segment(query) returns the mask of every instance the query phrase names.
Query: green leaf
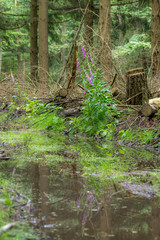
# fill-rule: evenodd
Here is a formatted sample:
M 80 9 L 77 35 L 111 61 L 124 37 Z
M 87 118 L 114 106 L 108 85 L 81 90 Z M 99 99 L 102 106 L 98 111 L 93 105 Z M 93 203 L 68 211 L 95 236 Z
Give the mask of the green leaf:
M 12 204 L 10 200 L 9 199 L 5 199 L 5 204 L 9 206 L 13 205 Z
M 92 128 L 93 130 L 93 126 L 89 126 L 86 128 L 86 132 L 89 132 Z
M 118 151 L 122 154 L 124 154 L 126 152 L 122 149 L 118 149 Z

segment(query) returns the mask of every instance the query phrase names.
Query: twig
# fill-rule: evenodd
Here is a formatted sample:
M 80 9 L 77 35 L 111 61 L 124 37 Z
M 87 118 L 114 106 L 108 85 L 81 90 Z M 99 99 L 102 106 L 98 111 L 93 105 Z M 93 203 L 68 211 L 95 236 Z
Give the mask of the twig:
M 139 93 L 138 93 L 135 95 L 131 97 L 124 102 L 125 103 L 129 101 L 139 95 L 143 93 L 141 92 Z
M 114 84 L 116 80 L 117 74 L 118 73 L 116 73 L 110 86 L 112 87 Z
M 16 189 L 8 188 L 9 189 L 13 192 L 15 192 L 18 196 L 19 197 L 23 199 L 24 199 L 28 200 L 24 203 L 19 204 L 11 206 L 13 207 L 11 208 L 15 208 L 20 206 L 24 206 L 28 204 L 28 202 L 29 204 L 31 200 L 27 197 L 18 192 Z

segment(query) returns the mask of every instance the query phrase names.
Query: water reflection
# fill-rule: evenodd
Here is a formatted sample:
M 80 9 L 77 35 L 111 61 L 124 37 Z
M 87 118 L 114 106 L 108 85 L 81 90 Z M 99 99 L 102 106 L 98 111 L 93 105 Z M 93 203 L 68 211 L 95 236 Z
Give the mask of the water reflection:
M 66 240 L 71 239 L 75 240 L 86 239 L 106 240 L 110 239 L 119 240 L 143 240 L 160 240 L 160 229 L 159 225 L 160 219 L 160 209 L 158 201 L 157 199 L 151 200 L 145 198 L 133 196 L 126 196 L 118 194 L 112 196 L 110 188 L 107 188 L 104 195 L 100 197 L 96 203 L 96 207 L 93 203 L 89 210 L 88 199 L 88 195 L 87 183 L 84 185 L 84 179 L 76 173 L 76 165 L 70 164 L 67 170 L 59 170 L 35 163 L 30 165 L 28 174 L 30 177 L 27 176 L 26 181 L 30 180 L 33 196 L 33 214 L 31 222 L 34 222 L 35 226 L 41 229 L 41 233 L 45 233 L 46 237 L 45 239 L 59 239 Z M 83 198 L 79 207 L 78 202 L 80 196 L 86 198 L 83 202 Z M 86 218 L 85 222 L 83 224 L 84 212 L 87 208 Z

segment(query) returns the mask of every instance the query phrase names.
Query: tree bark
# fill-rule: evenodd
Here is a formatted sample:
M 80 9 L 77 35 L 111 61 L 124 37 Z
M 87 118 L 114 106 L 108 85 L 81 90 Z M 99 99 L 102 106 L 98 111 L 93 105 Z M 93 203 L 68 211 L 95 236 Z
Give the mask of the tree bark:
M 101 67 L 103 71 L 103 79 L 108 85 L 111 83 L 113 76 L 112 69 L 113 67 L 111 49 L 111 44 L 110 25 L 110 10 L 111 6 L 110 4 L 110 0 L 100 0 L 100 5 L 99 20 L 100 38 L 100 59 Z
M 93 45 L 93 30 L 92 32 L 93 26 L 93 0 L 86 0 L 84 1 L 85 5 L 85 9 L 88 5 L 88 7 L 84 20 L 84 29 L 83 36 L 86 49 L 86 50 L 91 46 Z M 89 1 L 89 6 L 88 4 Z
M 133 69 L 128 71 L 126 75 L 127 78 L 126 89 L 127 96 L 126 96 L 128 104 L 135 105 L 140 105 L 146 102 L 148 102 L 149 97 L 149 93 L 146 76 L 143 68 L 136 68 L 138 69 Z
M 152 80 L 151 85 L 152 91 L 156 90 L 156 89 L 160 88 L 160 1 L 158 0 L 152 0 L 152 14 L 151 23 L 152 27 L 151 28 L 151 36 L 152 54 Z
M 0 74 L 2 70 L 2 49 L 0 44 Z
M 18 74 L 20 78 L 21 76 L 20 77 L 21 74 L 21 54 L 20 47 L 20 43 L 18 39 L 18 36 L 17 39 L 17 55 L 18 69 Z M 17 0 L 14 1 L 15 7 L 17 7 Z
M 38 69 L 38 35 L 38 19 L 37 8 L 38 8 L 37 4 L 37 0 L 31 0 L 30 11 L 30 70 L 31 80 L 33 81 L 35 85 L 37 85 Z
M 41 94 L 48 93 L 49 89 L 48 81 L 49 73 L 48 48 L 48 0 L 39 0 L 39 64 L 40 82 L 40 90 Z

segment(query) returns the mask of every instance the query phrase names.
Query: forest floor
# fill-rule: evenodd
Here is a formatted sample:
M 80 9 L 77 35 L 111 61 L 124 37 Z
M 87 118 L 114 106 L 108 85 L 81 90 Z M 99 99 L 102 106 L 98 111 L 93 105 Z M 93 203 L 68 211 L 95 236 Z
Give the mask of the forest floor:
M 68 101 L 64 103 L 60 101 L 56 102 L 57 105 L 63 107 L 57 111 L 58 116 L 63 119 L 64 129 L 57 125 L 62 131 L 57 132 L 44 124 L 45 128 L 38 130 L 35 123 L 40 123 L 42 114 L 38 112 L 38 118 L 34 119 L 33 111 L 35 110 L 36 106 L 32 100 L 26 104 L 16 104 L 13 102 L 0 104 L 0 128 L 1 132 L 0 153 L 0 166 L 4 175 L 5 170 L 9 175 L 13 185 L 10 187 L 10 182 L 6 183 L 2 174 L 1 178 L 6 185 L 1 197 L 9 204 L 7 210 L 9 213 L 10 207 L 13 203 L 7 199 L 12 199 L 13 193 L 15 201 L 20 196 L 25 203 L 25 207 L 29 207 L 26 189 L 26 184 L 24 189 L 20 187 L 17 193 L 17 182 L 23 184 L 22 177 L 26 176 L 25 182 L 28 177 L 26 172 L 32 161 L 38 162 L 51 167 L 58 168 L 58 174 L 63 172 L 75 175 L 82 176 L 81 181 L 84 178 L 83 173 L 91 184 L 91 189 L 97 188 L 91 182 L 92 177 L 98 177 L 97 183 L 106 186 L 109 180 L 115 195 L 121 192 L 127 192 L 130 194 L 137 195 L 148 199 L 153 198 L 160 193 L 159 184 L 160 180 L 159 171 L 160 133 L 160 120 L 158 115 L 151 118 L 142 116 L 139 109 L 135 109 L 127 107 L 120 110 L 120 114 L 117 118 L 117 124 L 106 129 L 106 135 L 103 136 L 99 133 L 89 138 L 86 133 L 72 131 L 72 136 L 70 136 L 70 127 L 69 122 L 74 118 L 81 116 L 81 108 L 82 100 L 76 101 Z M 24 172 L 17 181 L 18 176 L 14 171 L 21 173 L 23 168 Z M 17 210 L 12 214 L 19 216 Z M 47 103 L 41 102 L 43 108 Z M 9 215 L 5 223 L 10 221 Z M 23 212 L 27 215 L 28 208 Z M 24 230 L 29 234 L 29 229 Z M 33 132 L 31 131 L 33 126 L 35 127 Z M 32 228 L 30 234 L 33 235 Z M 31 239 L 40 239 L 36 237 Z M 103 174 L 101 179 L 100 174 Z M 22 238 L 15 238 L 18 240 Z M 51 108 L 53 103 L 51 102 Z
M 145 149 L 151 149 L 156 151 L 160 151 L 160 114 L 156 115 L 152 117 L 146 117 L 142 116 L 140 106 L 135 109 L 129 107 L 129 106 L 120 110 L 120 115 L 118 118 L 118 123 L 117 123 L 111 138 L 111 140 L 119 141 L 120 144 L 129 146 L 130 147 L 137 147 L 139 146 Z M 25 121 L 18 120 L 22 118 L 26 119 L 25 118 L 26 114 L 26 110 L 22 107 L 17 105 L 16 107 L 12 108 L 10 104 L 6 103 L 4 104 L 0 104 L 0 109 L 1 117 L 0 127 L 3 132 L 10 129 L 14 129 L 21 130 L 24 128 L 30 128 L 31 120 L 28 126 Z M 59 100 L 56 102 L 51 102 L 51 104 L 55 104 L 63 108 L 56 113 L 63 118 L 67 119 L 69 123 L 70 119 L 76 118 L 81 115 L 81 106 L 84 99 L 77 99 L 79 100 L 74 99 L 69 101 L 63 101 Z M 99 142 L 104 139 L 98 134 L 93 138 Z M 69 134 L 68 127 L 66 123 L 66 127 L 64 130 L 63 134 Z M 83 133 L 75 133 L 80 135 Z

